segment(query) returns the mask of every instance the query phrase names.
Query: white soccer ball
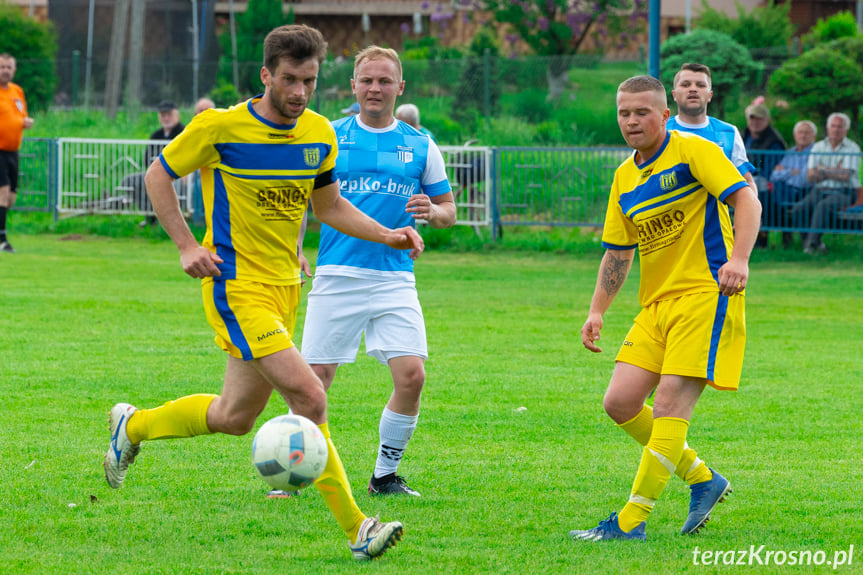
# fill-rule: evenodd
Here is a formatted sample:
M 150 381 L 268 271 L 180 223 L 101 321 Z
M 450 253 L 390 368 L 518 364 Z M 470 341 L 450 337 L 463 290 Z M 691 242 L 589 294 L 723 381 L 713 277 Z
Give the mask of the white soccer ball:
M 268 421 L 258 430 L 252 445 L 252 460 L 257 471 L 263 480 L 273 488 L 288 491 L 295 491 L 313 484 L 321 474 L 326 466 L 328 455 L 327 442 L 318 426 L 303 416 L 289 414 L 276 417 Z

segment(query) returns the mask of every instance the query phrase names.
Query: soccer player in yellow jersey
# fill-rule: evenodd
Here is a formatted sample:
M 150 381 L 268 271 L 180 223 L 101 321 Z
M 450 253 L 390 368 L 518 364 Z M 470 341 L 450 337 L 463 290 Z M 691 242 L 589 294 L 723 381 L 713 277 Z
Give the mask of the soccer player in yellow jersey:
M 645 539 L 645 522 L 672 473 L 689 482 L 691 491 L 690 511 L 681 533 L 696 533 L 707 520 L 711 511 L 731 490 L 729 481 L 705 465 L 685 442 L 692 411 L 706 384 L 721 390 L 736 390 L 740 378 L 745 340 L 744 291 L 748 278 L 748 260 L 758 232 L 761 209 L 757 196 L 718 146 L 696 135 L 665 129 L 669 114 L 664 86 L 650 76 L 637 76 L 622 82 L 617 93 L 617 119 L 623 137 L 636 152 L 616 170 L 610 195 L 602 241 L 607 250 L 601 263 L 588 317 L 581 331 L 583 345 L 592 352 L 602 351 L 597 345 L 605 314 L 628 274 L 637 247 L 640 253 L 641 279 L 639 297 L 642 308 L 617 355 L 615 368 L 604 399 L 605 410 L 618 425 L 645 447 L 629 500 L 619 514 L 614 513 L 595 528 L 569 532 L 574 540 Z M 727 205 L 736 209 L 733 232 Z M 652 410 L 644 401 L 656 390 Z
M 402 523 L 383 522 L 363 514 L 354 500 L 343 466 L 330 438 L 327 420 L 327 399 L 323 386 L 292 342 L 302 279 L 297 238 L 309 199 L 318 218 L 344 233 L 407 251 L 415 258 L 423 251 L 423 242 L 413 228 L 388 229 L 344 201 L 332 173 L 338 146 L 328 120 L 307 109 L 328 46 L 317 30 L 304 26 L 283 26 L 272 31 L 265 39 L 261 77 L 265 93 L 227 110 L 208 110 L 195 117 L 185 131 L 170 144 L 148 170 L 145 183 L 157 216 L 179 250 L 182 269 L 193 278 L 201 278 L 205 310 L 217 344 L 229 354 L 221 395 L 200 394 L 183 397 L 153 409 L 137 409 L 128 403 L 115 404 L 110 413 L 111 444 L 103 463 L 110 486 L 119 488 L 143 441 L 218 433 L 245 435 L 251 430 L 274 390 L 286 400 L 293 412 L 307 417 L 320 426 L 329 448 L 327 467 L 315 484 L 347 537 L 356 560 L 377 558 L 402 537 Z M 201 246 L 192 235 L 180 211 L 172 180 L 201 169 L 207 229 Z

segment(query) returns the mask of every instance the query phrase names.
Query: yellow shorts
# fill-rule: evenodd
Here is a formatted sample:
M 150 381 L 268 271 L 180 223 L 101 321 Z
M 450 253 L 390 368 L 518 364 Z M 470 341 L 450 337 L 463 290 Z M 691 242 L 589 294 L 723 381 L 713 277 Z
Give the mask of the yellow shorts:
M 247 360 L 263 357 L 293 346 L 292 336 L 295 326 L 301 291 L 300 284 L 284 286 L 270 285 L 236 279 L 221 281 L 207 278 L 202 281 L 204 309 L 209 323 L 216 333 L 215 341 L 218 346 L 233 356 Z
M 744 295 L 738 294 L 728 297 L 717 293 L 706 292 L 657 302 L 640 311 L 615 360 L 634 365 L 656 373 L 701 378 L 706 379 L 709 385 L 721 390 L 736 390 L 739 385 L 746 339 Z

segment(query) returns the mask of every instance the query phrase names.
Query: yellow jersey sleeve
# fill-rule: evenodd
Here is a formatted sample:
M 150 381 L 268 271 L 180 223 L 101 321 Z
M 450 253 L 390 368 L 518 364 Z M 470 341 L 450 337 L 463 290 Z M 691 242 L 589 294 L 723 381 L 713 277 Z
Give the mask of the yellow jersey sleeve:
M 696 135 L 670 131 L 659 152 L 642 164 L 636 164 L 635 153 L 617 169 L 611 190 L 603 235 L 603 245 L 608 249 L 631 249 L 638 246 L 641 274 L 639 298 L 642 305 L 646 306 L 656 301 L 696 293 L 718 290 L 718 269 L 727 262 L 733 246 L 733 232 L 728 209 L 723 200 L 747 184 L 738 171 L 715 144 Z
M 219 154 L 215 147 L 215 131 L 212 124 L 218 117 L 219 112 L 212 109 L 204 112 L 194 117 L 181 133 L 164 148 L 160 157 L 161 163 L 171 177 L 175 179 L 182 177 L 204 167 L 215 165 L 219 159 Z

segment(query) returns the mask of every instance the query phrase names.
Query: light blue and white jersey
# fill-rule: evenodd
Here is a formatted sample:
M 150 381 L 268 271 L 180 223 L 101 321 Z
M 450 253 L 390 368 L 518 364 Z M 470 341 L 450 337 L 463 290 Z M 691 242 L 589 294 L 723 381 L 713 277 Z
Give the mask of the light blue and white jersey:
M 429 137 L 397 119 L 388 128 L 378 129 L 364 125 L 358 116 L 350 116 L 333 122 L 339 149 L 334 172 L 339 181 L 341 195 L 359 209 L 386 227 L 395 228 L 415 225 L 413 218 L 406 210 L 406 204 L 413 195 L 422 193 L 434 197 L 451 191 L 440 149 Z M 396 250 L 385 245 L 355 238 L 341 233 L 323 223 L 315 275 L 337 275 L 370 279 L 403 277 L 413 282 L 413 261 L 409 256 L 409 250 Z
M 737 127 L 731 124 L 709 116 L 704 123 L 695 125 L 681 121 L 679 115 L 670 118 L 667 123 L 667 130 L 677 130 L 696 134 L 719 145 L 738 170 L 742 176 L 755 171 L 754 166 L 749 162 L 744 143 Z

